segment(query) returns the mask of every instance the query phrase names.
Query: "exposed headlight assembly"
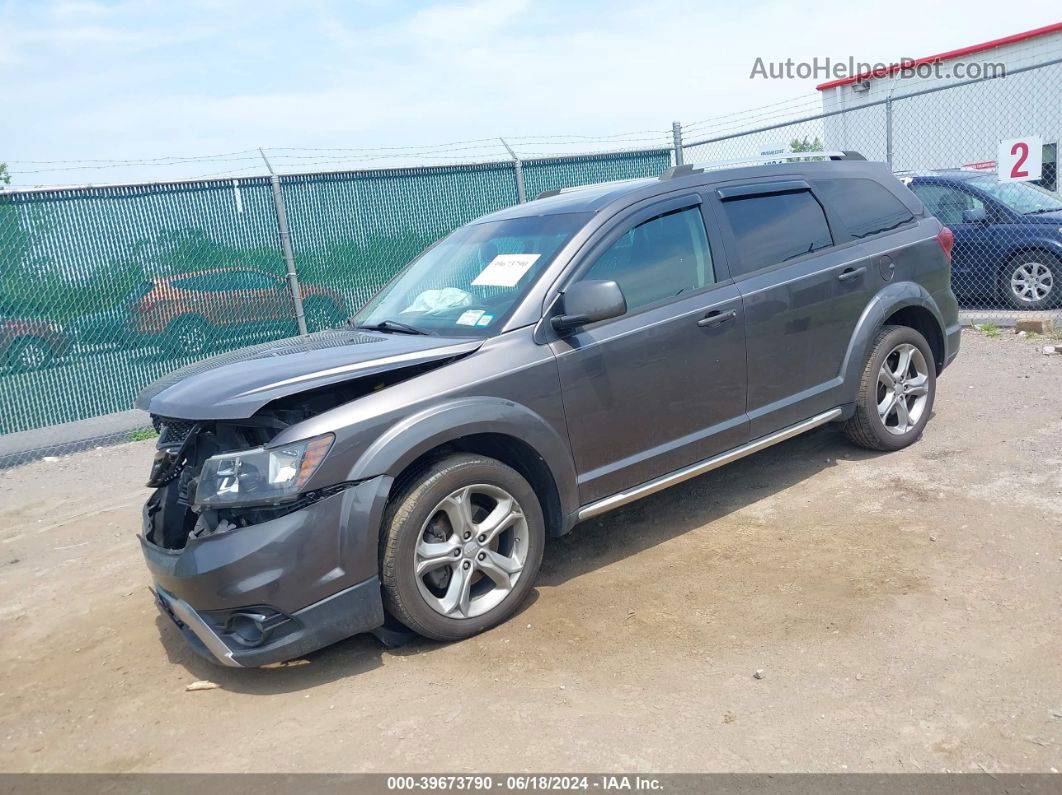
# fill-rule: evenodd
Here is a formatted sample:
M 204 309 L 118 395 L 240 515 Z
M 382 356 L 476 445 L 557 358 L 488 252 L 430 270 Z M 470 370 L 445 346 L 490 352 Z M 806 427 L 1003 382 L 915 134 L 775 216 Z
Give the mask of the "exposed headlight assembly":
M 203 465 L 196 489 L 195 501 L 198 506 L 209 508 L 221 508 L 276 504 L 295 499 L 323 460 L 334 440 L 333 433 L 272 448 L 259 448 L 219 455 L 208 459 Z

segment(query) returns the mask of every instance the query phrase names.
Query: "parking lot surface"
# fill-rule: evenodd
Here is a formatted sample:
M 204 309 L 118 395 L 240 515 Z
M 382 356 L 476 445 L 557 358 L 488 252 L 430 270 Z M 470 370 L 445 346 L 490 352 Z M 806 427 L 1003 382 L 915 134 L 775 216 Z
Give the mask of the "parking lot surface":
M 136 537 L 152 442 L 99 449 L 0 472 L 0 769 L 7 771 L 688 771 L 1049 771 L 1062 763 L 1062 355 L 1044 356 L 1035 340 L 966 332 L 959 359 L 942 377 L 934 416 L 922 440 L 903 452 L 882 455 L 856 449 L 833 427 L 824 428 L 579 526 L 571 535 L 548 544 L 538 587 L 524 610 L 507 624 L 469 641 L 448 645 L 421 641 L 388 651 L 370 637 L 351 638 L 292 666 L 257 670 L 220 669 L 197 658 L 152 603 Z M 187 692 L 200 679 L 219 687 Z

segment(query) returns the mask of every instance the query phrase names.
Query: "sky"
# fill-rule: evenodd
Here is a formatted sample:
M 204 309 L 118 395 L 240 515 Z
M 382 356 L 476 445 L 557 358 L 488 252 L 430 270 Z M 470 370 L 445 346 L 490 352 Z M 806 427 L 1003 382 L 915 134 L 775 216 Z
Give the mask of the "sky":
M 340 0 L 189 0 L 114 2 L 87 0 L 0 0 L 0 161 L 8 161 L 13 186 L 123 182 L 231 173 L 264 174 L 256 149 L 266 147 L 279 172 L 498 158 L 504 154 L 495 137 L 504 136 L 520 155 L 592 149 L 613 142 L 623 148 L 666 143 L 673 119 L 712 130 L 712 119 L 770 115 L 753 109 L 788 102 L 770 114 L 815 112 L 819 79 L 750 79 L 756 57 L 771 61 L 823 59 L 888 62 L 940 52 L 1059 21 L 1057 0 L 1030 0 L 1008 6 L 988 1 L 859 5 L 846 0 L 818 0 L 814 3 L 620 0 L 581 3 L 526 0 L 462 0 L 428 3 Z

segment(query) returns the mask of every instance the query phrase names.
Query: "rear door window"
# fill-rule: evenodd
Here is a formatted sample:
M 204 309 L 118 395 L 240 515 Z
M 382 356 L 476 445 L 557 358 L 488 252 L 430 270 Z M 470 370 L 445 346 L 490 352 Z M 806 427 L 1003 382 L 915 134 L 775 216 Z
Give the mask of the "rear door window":
M 835 179 L 818 181 L 815 186 L 819 194 L 855 238 L 863 238 L 899 227 L 914 220 L 913 214 L 897 197 L 881 184 L 869 179 Z
M 808 190 L 783 193 L 763 194 L 723 200 L 722 207 L 736 242 L 737 263 L 731 268 L 735 277 L 788 261 L 833 245 L 833 239 L 822 207 Z

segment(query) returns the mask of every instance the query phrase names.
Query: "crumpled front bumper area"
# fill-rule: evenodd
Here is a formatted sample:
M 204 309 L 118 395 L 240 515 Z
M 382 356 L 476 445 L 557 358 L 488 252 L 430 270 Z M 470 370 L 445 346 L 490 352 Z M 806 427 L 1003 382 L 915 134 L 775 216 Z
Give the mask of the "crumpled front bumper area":
M 292 659 L 345 638 L 380 627 L 384 618 L 376 558 L 379 523 L 389 484 L 378 478 L 363 482 L 278 518 L 201 539 L 190 539 L 182 550 L 166 550 L 147 539 L 150 520 L 145 509 L 145 532 L 139 536 L 145 560 L 153 578 L 156 603 L 176 623 L 193 649 L 212 661 L 230 666 L 251 667 Z
M 233 667 L 254 667 L 292 659 L 362 632 L 377 628 L 383 621 L 379 578 L 372 578 L 289 615 L 271 611 L 264 614 L 261 608 L 225 612 L 227 616 L 197 611 L 184 601 L 156 585 L 153 591 L 159 608 L 174 621 L 193 650 L 210 661 Z

